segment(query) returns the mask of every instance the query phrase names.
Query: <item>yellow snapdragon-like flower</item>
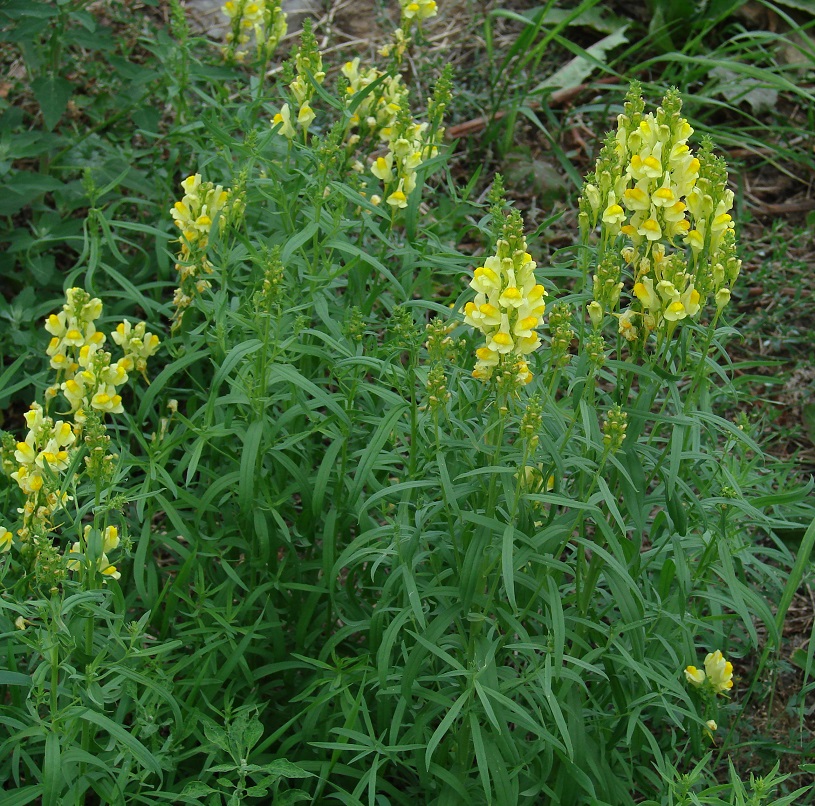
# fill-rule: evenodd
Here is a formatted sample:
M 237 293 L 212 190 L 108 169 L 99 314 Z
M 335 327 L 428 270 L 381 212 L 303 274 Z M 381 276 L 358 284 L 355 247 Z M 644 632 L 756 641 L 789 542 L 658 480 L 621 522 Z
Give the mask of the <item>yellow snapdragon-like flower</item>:
M 403 20 L 409 24 L 415 22 L 419 22 L 437 15 L 437 4 L 435 0 L 400 0 L 402 16 Z
M 349 148 L 355 147 L 363 135 L 371 134 L 377 139 L 387 142 L 396 121 L 396 115 L 407 101 L 408 88 L 402 83 L 400 75 L 387 75 L 378 90 L 371 91 L 360 97 L 370 84 L 386 75 L 374 67 L 360 67 L 360 58 L 356 57 L 340 68 L 348 83 L 346 90 L 346 103 L 349 108 L 353 107 L 354 111 L 348 117 L 346 136 L 346 142 Z
M 210 285 L 201 276 L 212 272 L 213 267 L 207 257 L 207 250 L 213 227 L 216 221 L 220 231 L 224 231 L 228 220 L 236 220 L 242 215 L 244 205 L 241 196 L 222 186 L 203 180 L 201 174 L 187 176 L 181 183 L 184 194 L 181 200 L 175 203 L 170 213 L 181 234 L 178 240 L 180 247 L 176 265 L 179 276 L 179 286 L 174 297 L 176 322 L 195 296 Z
M 20 466 L 11 476 L 26 495 L 36 494 L 44 487 L 44 473 L 46 464 L 50 472 L 59 473 L 68 467 L 70 460 L 69 450 L 76 440 L 76 436 L 70 424 L 61 420 L 55 422 L 49 417 L 44 416 L 42 407 L 35 402 L 25 417 L 29 429 L 24 441 L 17 442 L 14 458 Z
M 532 376 L 525 358 L 540 346 L 541 341 L 536 329 L 543 324 L 546 291 L 535 279 L 535 262 L 526 250 L 526 243 L 519 214 L 515 211 L 507 218 L 502 239 L 497 242 L 496 254 L 486 259 L 483 265 L 475 269 L 470 286 L 476 293 L 475 299 L 464 306 L 465 322 L 480 331 L 485 337 L 485 344 L 476 351 L 477 360 L 473 375 L 482 380 L 488 380 L 499 363 L 515 366 L 519 382 L 528 384 Z
M 0 553 L 7 553 L 11 548 L 13 540 L 13 536 L 11 531 L 4 527 L 0 527 Z
M 63 306 L 63 310 L 46 318 L 45 329 L 52 337 L 46 350 L 52 368 L 60 371 L 73 372 L 76 368 L 74 357 L 77 350 L 87 346 L 99 347 L 105 343 L 105 335 L 96 329 L 95 322 L 101 314 L 103 304 L 99 298 L 91 298 L 83 289 L 71 288 L 66 293 L 66 302 Z
M 275 126 L 280 125 L 279 133 L 290 140 L 294 138 L 296 131 L 291 122 L 291 115 L 288 103 L 285 103 L 274 117 L 272 122 Z
M 681 115 L 681 99 L 675 89 L 668 92 L 656 113 L 646 113 L 636 81 L 627 97 L 624 113 L 619 116 L 617 131 L 607 137 L 593 173 L 588 176 L 580 202 L 581 238 L 585 246 L 598 225 L 598 270 L 594 277 L 594 299 L 608 312 L 614 313 L 620 299 L 611 292 L 623 289 L 622 275 L 631 273 L 631 307 L 620 315 L 620 331 L 630 341 L 644 339 L 650 331 L 661 328 L 670 331 L 682 320 L 697 318 L 709 299 L 714 298 L 719 312 L 727 302 L 729 291 L 739 272 L 741 262 L 736 258 L 734 227 L 732 216 L 733 194 L 727 187 L 727 173 L 723 161 L 713 155 L 710 141 L 705 139 L 696 155 L 687 143 L 694 130 Z M 666 282 L 671 286 L 671 294 L 662 293 Z
M 392 208 L 401 209 L 407 207 L 408 199 L 417 186 L 417 172 L 421 165 L 436 156 L 444 134 L 443 115 L 451 96 L 451 73 L 446 69 L 435 85 L 433 93 L 428 102 L 428 120 L 421 122 L 414 120 L 409 107 L 406 87 L 401 84 L 398 77 L 390 78 L 383 84 L 384 94 L 377 102 L 366 124 L 370 131 L 378 130 L 380 138 L 387 143 L 387 152 L 374 158 L 369 171 L 384 184 L 383 196 Z M 354 78 L 359 72 L 356 60 L 346 65 L 346 74 Z
M 322 61 L 322 56 L 318 48 L 316 39 L 312 31 L 311 19 L 306 17 L 303 23 L 300 45 L 293 61 L 297 72 L 294 80 L 290 82 L 289 89 L 297 106 L 297 123 L 305 134 L 317 115 L 310 104 L 316 92 L 313 84 L 322 84 L 325 78 Z M 289 139 L 294 137 L 295 131 L 291 123 L 292 112 L 288 104 L 284 104 L 279 113 L 274 117 L 273 124 L 282 124 L 279 133 Z
M 116 549 L 120 543 L 117 529 L 113 526 L 107 526 L 103 535 L 102 546 L 102 553 L 96 561 L 96 569 L 102 576 L 103 582 L 109 579 L 117 580 L 121 578 L 121 574 L 108 558 L 107 553 Z M 80 542 L 74 542 L 66 557 L 68 570 L 75 572 L 82 568 L 82 563 L 80 559 L 82 555 L 82 546 Z M 84 531 L 85 545 L 87 546 L 91 531 L 91 525 L 86 525 Z
M 205 250 L 214 219 L 223 212 L 230 199 L 230 193 L 221 186 L 202 181 L 201 174 L 193 174 L 180 183 L 185 194 L 181 200 L 175 203 L 170 212 L 175 224 L 182 232 L 179 240 L 188 252 L 193 245 Z
M 732 663 L 726 660 L 720 650 L 707 654 L 704 660 L 704 671 L 694 666 L 687 666 L 684 673 L 687 681 L 697 688 L 707 686 L 713 694 L 726 694 L 733 686 L 733 668 Z
M 145 323 L 139 322 L 134 326 L 126 320 L 118 325 L 116 329 L 111 335 L 112 340 L 124 351 L 124 357 L 117 362 L 116 378 L 109 381 L 118 385 L 127 380 L 126 376 L 120 382 L 118 372 L 124 373 L 134 369 L 142 374 L 146 373 L 146 360 L 156 353 L 160 345 L 159 336 L 147 332 Z

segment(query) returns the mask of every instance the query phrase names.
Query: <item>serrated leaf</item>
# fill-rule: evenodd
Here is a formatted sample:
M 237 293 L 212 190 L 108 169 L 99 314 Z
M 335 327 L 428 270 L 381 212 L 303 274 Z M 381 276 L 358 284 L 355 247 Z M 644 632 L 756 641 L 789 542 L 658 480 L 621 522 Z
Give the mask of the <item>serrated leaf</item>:
M 277 759 L 267 764 L 263 765 L 262 769 L 268 774 L 272 776 L 290 778 L 299 778 L 312 777 L 311 773 L 292 763 L 285 759 Z
M 246 793 L 250 797 L 265 797 L 268 792 L 268 786 L 258 785 L 249 787 Z
M 778 91 L 766 86 L 760 81 L 749 76 L 739 74 L 724 67 L 714 67 L 709 72 L 710 78 L 719 79 L 714 91 L 732 104 L 747 102 L 755 114 L 762 114 L 775 108 L 778 98 Z
M 813 5 L 812 0 L 774 0 L 780 5 L 802 11 L 805 11 L 815 16 L 815 5 Z
M 73 90 L 73 85 L 67 80 L 60 77 L 52 76 L 48 77 L 39 77 L 33 80 L 31 86 L 34 95 L 40 106 L 46 128 L 50 131 L 54 129 L 65 110 Z
M 255 713 L 246 726 L 243 733 L 242 740 L 247 750 L 251 750 L 257 743 L 263 735 L 263 726 Z
M 207 768 L 207 772 L 212 773 L 217 773 L 232 772 L 236 770 L 236 766 L 233 762 L 232 764 L 221 764 L 212 766 Z
M 600 63 L 606 63 L 606 54 L 615 47 L 628 41 L 625 32 L 628 26 L 624 25 L 584 51 L 585 55 L 578 55 L 556 71 L 537 86 L 535 90 L 564 88 L 576 86 L 584 82 L 592 72 L 598 68 Z
M 226 752 L 230 752 L 230 748 L 226 731 L 222 727 L 218 726 L 211 722 L 206 722 L 204 725 L 204 732 L 207 739 L 218 747 Z
M 187 784 L 182 792 L 182 796 L 195 797 L 199 797 L 219 791 L 201 782 L 192 782 Z
M 287 806 L 294 803 L 310 801 L 311 799 L 310 795 L 300 790 L 291 790 L 275 795 L 275 806 Z

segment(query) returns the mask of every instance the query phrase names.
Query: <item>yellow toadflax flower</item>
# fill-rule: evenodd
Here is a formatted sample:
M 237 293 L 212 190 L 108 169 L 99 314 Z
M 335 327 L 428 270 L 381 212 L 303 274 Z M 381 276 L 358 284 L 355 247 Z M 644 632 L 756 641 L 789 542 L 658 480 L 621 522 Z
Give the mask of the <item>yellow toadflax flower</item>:
M 498 240 L 495 255 L 486 259 L 483 265 L 475 270 L 470 286 L 476 293 L 475 299 L 464 306 L 465 322 L 483 333 L 486 344 L 476 351 L 477 360 L 473 376 L 482 380 L 488 380 L 499 365 L 516 373 L 518 382 L 524 384 L 533 379 L 525 358 L 540 346 L 541 340 L 535 329 L 543 325 L 546 293 L 542 285 L 537 283 L 534 273 L 536 264 L 527 251 L 520 214 L 513 210 L 505 221 L 502 238 Z
M 733 667 L 731 662 L 725 660 L 720 650 L 716 651 L 707 655 L 704 662 L 707 677 L 714 689 L 715 693 L 723 693 L 730 690 L 733 686 L 732 675 L 733 677 Z
M 177 309 L 175 319 L 177 324 L 183 311 L 208 283 L 201 281 L 200 275 L 212 273 L 212 266 L 207 257 L 207 249 L 213 226 L 217 225 L 222 233 L 229 219 L 234 222 L 239 219 L 243 211 L 243 203 L 241 195 L 219 185 L 203 181 L 201 174 L 187 176 L 181 183 L 184 194 L 181 200 L 175 203 L 170 213 L 181 234 L 178 240 L 180 247 L 176 265 L 179 276 L 179 288 L 176 292 L 174 300 Z
M 598 249 L 598 270 L 594 277 L 593 297 L 604 309 L 614 314 L 623 283 L 616 284 L 623 273 L 631 274 L 631 313 L 639 317 L 636 329 L 621 330 L 627 339 L 644 341 L 650 332 L 659 328 L 670 334 L 682 319 L 696 319 L 710 298 L 716 299 L 717 313 L 729 302 L 729 291 L 739 272 L 740 264 L 735 251 L 734 221 L 731 216 L 734 194 L 728 187 L 725 162 L 713 154 L 711 141 L 705 138 L 696 155 L 687 143 L 694 130 L 680 114 L 682 103 L 678 91 L 671 89 L 655 113 L 646 113 L 638 84 L 634 82 L 627 96 L 623 114 L 619 115 L 617 131 L 608 135 L 593 172 L 587 177 L 580 203 L 580 231 L 584 247 L 596 236 Z M 663 293 L 663 283 L 670 285 L 671 293 Z
M 714 694 L 726 694 L 733 686 L 733 668 L 732 663 L 726 660 L 720 650 L 707 654 L 704 660 L 704 671 L 693 666 L 687 666 L 684 672 L 687 681 L 697 688 L 705 686 Z
M 690 664 L 685 670 L 685 675 L 688 682 L 697 687 L 700 687 L 704 683 L 706 676 L 705 672 Z
M 403 21 L 409 26 L 414 22 L 419 22 L 437 15 L 437 4 L 435 0 L 400 0 Z

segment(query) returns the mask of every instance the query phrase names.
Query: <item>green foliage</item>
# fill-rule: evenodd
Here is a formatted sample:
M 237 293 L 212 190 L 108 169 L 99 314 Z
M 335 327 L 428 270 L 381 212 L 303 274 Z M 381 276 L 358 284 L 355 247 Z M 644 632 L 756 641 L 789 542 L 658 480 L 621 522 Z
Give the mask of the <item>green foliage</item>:
M 484 207 L 472 199 L 477 179 L 449 173 L 441 117 L 456 100 L 446 71 L 422 116 L 394 61 L 361 79 L 349 68 L 338 85 L 309 37 L 281 87 L 270 88 L 257 74 L 209 63 L 174 4 L 172 33 L 156 33 L 149 69 L 110 51 L 112 95 L 92 113 L 90 131 L 67 118 L 59 98 L 94 14 L 69 4 L 4 6 L 30 74 L 32 107 L 7 105 L 5 184 L 17 194 L 5 216 L 10 254 L 0 273 L 12 281 L 0 317 L 21 327 L 3 331 L 0 400 L 7 412 L 0 495 L 0 629 L 5 645 L 0 672 L 0 780 L 16 803 L 219 803 L 268 802 L 569 804 L 792 803 L 806 794 L 778 769 L 742 784 L 735 734 L 780 650 L 786 613 L 808 570 L 815 530 L 810 492 L 764 451 L 748 419 L 731 413 L 744 397 L 725 350 L 737 331 L 717 311 L 627 343 L 612 303 L 598 323 L 587 315 L 594 274 L 621 270 L 601 261 L 624 242 L 585 229 L 582 244 L 531 270 L 549 294 L 542 345 L 525 354 L 529 377 L 502 352 L 488 381 L 471 376 L 482 340 L 463 319 L 476 260 L 458 249 L 464 230 L 493 254 L 528 265 L 521 212 L 507 205 L 499 176 Z M 60 396 L 49 406 L 81 436 L 61 470 L 44 459 L 44 486 L 71 497 L 39 517 L 50 538 L 32 554 L 16 513 L 26 498 L 13 478 L 24 433 L 19 403 L 50 399 L 42 320 L 59 309 L 62 290 L 76 285 L 103 299 L 110 317 L 138 313 L 163 339 L 142 383 L 122 394 L 123 412 L 81 423 Z M 719 648 L 735 667 L 731 697 L 690 686 L 683 671 Z M 137 139 L 119 132 L 116 102 L 134 110 L 150 92 L 167 119 L 142 116 Z M 119 579 L 102 569 L 107 531 L 115 522 L 122 533 Z M 523 45 L 505 55 L 503 72 L 524 69 L 541 61 L 544 48 Z M 804 536 L 792 550 L 783 539 L 792 529 Z

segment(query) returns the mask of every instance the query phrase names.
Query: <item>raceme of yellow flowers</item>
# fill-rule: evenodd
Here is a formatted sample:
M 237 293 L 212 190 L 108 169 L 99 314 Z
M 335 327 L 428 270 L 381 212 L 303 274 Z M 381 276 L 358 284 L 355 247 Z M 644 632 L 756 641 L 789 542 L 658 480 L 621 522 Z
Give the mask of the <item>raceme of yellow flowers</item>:
M 484 345 L 476 350 L 477 362 L 472 376 L 483 380 L 491 378 L 496 369 L 510 373 L 518 384 L 528 384 L 533 377 L 525 358 L 540 346 L 541 340 L 535 329 L 543 325 L 546 291 L 537 281 L 534 273 L 536 264 L 528 252 L 520 215 L 514 209 L 505 220 L 502 237 L 497 241 L 496 254 L 487 258 L 482 266 L 476 268 L 470 286 L 476 293 L 475 299 L 464 306 L 465 321 L 484 335 Z
M 63 310 L 46 318 L 45 328 L 52 337 L 46 351 L 58 379 L 45 392 L 46 407 L 34 401 L 25 416 L 28 430 L 24 440 L 11 444 L 3 438 L 3 468 L 17 484 L 26 499 L 19 511 L 23 525 L 17 530 L 18 548 L 29 555 L 53 549 L 54 514 L 63 507 L 68 499 L 61 476 L 69 469 L 81 440 L 90 447 L 106 444 L 103 421 L 105 414 L 124 412 L 119 388 L 125 384 L 134 370 L 145 375 L 148 360 L 159 348 L 159 338 L 147 331 L 144 323 L 121 322 L 110 336 L 123 353 L 116 362 L 104 348 L 107 336 L 95 326 L 102 313 L 102 302 L 78 287 L 67 290 Z M 116 530 L 110 527 L 103 538 L 104 549 L 98 557 L 98 569 L 104 577 L 119 577 L 105 555 L 119 544 Z M 66 419 L 55 419 L 48 415 L 47 408 L 60 392 L 67 406 Z M 3 525 L 0 529 L 0 551 L 10 551 L 15 536 Z M 98 457 L 89 455 L 85 462 L 89 470 Z M 67 563 L 68 570 L 80 568 L 76 559 Z M 79 554 L 76 543 L 71 552 Z
M 226 60 L 244 61 L 249 51 L 241 48 L 250 42 L 249 31 L 253 32 L 258 59 L 265 62 L 271 58 L 277 46 L 287 33 L 287 16 L 281 7 L 281 0 L 227 0 L 221 10 L 231 21 L 231 29 L 226 35 L 227 46 L 222 49 Z
M 181 233 L 178 241 L 181 245 L 176 268 L 179 273 L 179 286 L 174 295 L 175 317 L 176 322 L 191 303 L 194 294 L 199 294 L 211 286 L 203 275 L 211 273 L 213 268 L 207 257 L 207 248 L 213 225 L 216 220 L 222 232 L 230 216 L 236 218 L 243 213 L 243 203 L 240 197 L 229 190 L 209 182 L 203 182 L 200 174 L 194 174 L 183 180 L 181 184 L 184 194 L 183 198 L 175 203 L 170 213 Z
M 618 330 L 628 341 L 644 343 L 651 331 L 672 331 L 680 320 L 697 318 L 711 297 L 720 311 L 730 300 L 730 289 L 739 273 L 741 261 L 737 259 L 732 209 L 733 193 L 727 187 L 727 169 L 722 159 L 713 155 L 710 140 L 705 140 L 696 155 L 687 143 L 694 130 L 681 115 L 681 98 L 675 89 L 667 93 L 656 113 L 645 113 L 638 83 L 632 84 L 615 134 L 609 134 L 592 173 L 587 177 L 580 203 L 581 240 L 584 248 L 599 225 L 598 255 L 589 314 L 596 329 L 609 311 L 618 318 Z M 628 305 L 618 313 L 624 274 L 632 276 Z
M 310 104 L 315 93 L 313 82 L 321 85 L 325 77 L 322 61 L 322 57 L 313 33 L 310 18 L 304 20 L 300 46 L 294 58 L 294 65 L 297 71 L 293 81 L 289 84 L 289 88 L 298 107 L 297 124 L 305 134 L 317 115 Z M 296 131 L 292 123 L 291 110 L 287 102 L 273 118 L 273 125 L 280 125 L 279 133 L 290 140 L 295 137 Z
M 393 209 L 404 209 L 417 183 L 416 171 L 421 164 L 437 155 L 444 132 L 442 118 L 451 96 L 451 70 L 445 70 L 436 85 L 433 96 L 428 100 L 428 120 L 420 123 L 413 119 L 410 109 L 408 89 L 397 72 L 385 73 L 374 67 L 363 67 L 358 56 L 342 67 L 344 103 L 347 109 L 344 140 L 349 158 L 361 142 L 380 142 L 388 148 L 382 153 L 375 153 L 370 165 L 370 173 L 383 183 L 382 193 L 370 196 L 376 205 L 384 198 Z M 316 116 L 311 104 L 315 92 L 314 84 L 322 84 L 325 74 L 322 68 L 322 59 L 310 26 L 307 22 L 294 62 L 297 72 L 289 87 L 298 109 L 296 124 L 306 134 Z M 274 117 L 272 123 L 280 135 L 292 140 L 298 135 L 290 106 L 287 102 Z M 354 159 L 353 168 L 362 174 L 366 166 L 358 159 Z M 423 8 L 423 17 L 432 16 L 429 5 L 412 3 Z M 369 89 L 378 80 L 378 86 Z

